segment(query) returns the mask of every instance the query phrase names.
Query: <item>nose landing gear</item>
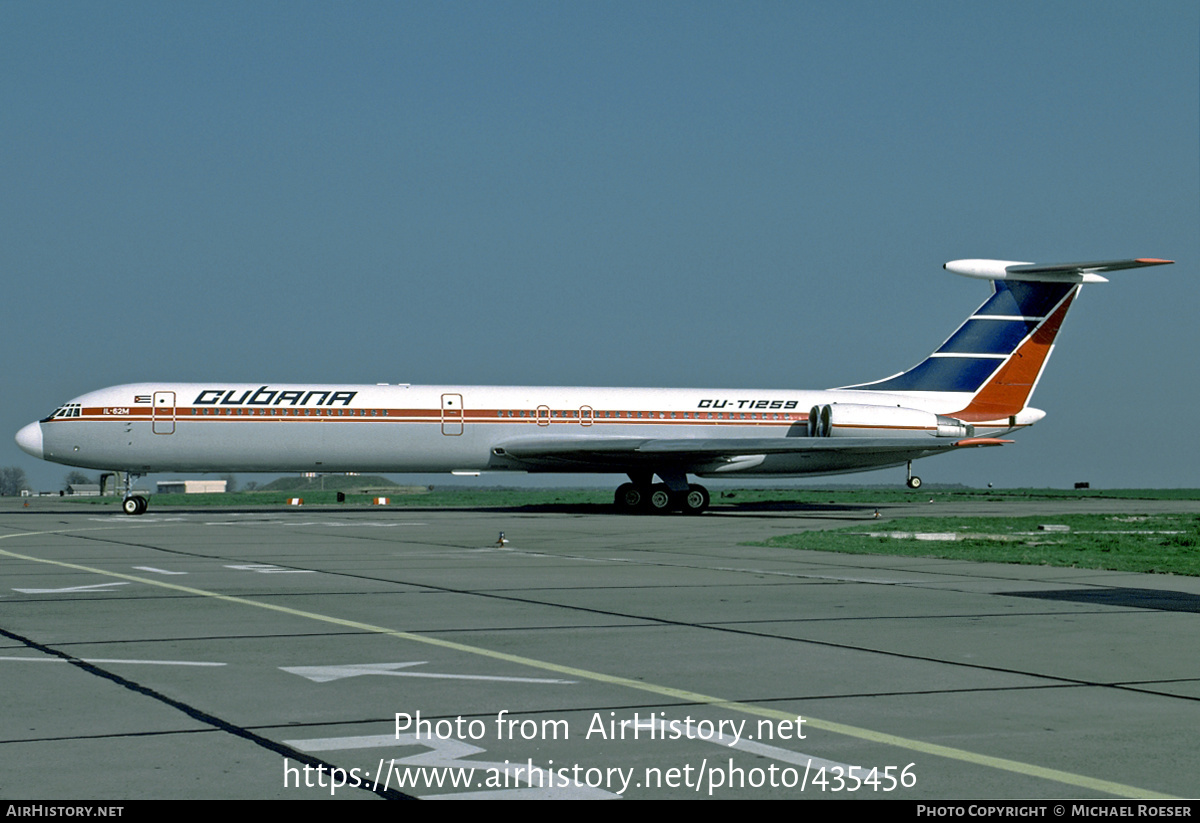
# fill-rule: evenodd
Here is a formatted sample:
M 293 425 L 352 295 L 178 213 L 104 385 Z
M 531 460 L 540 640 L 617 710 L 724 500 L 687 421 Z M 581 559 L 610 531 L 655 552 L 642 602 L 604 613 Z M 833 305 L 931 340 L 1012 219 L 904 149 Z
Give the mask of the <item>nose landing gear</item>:
M 140 515 L 145 513 L 148 508 L 148 501 L 143 496 L 132 496 L 124 499 L 122 506 L 124 513 L 128 515 Z
M 146 498 L 140 495 L 135 495 L 132 488 L 134 479 L 141 475 L 135 475 L 129 472 L 125 472 L 125 483 L 124 498 L 122 504 L 122 510 L 126 515 L 135 516 L 144 514 L 148 508 L 148 502 Z

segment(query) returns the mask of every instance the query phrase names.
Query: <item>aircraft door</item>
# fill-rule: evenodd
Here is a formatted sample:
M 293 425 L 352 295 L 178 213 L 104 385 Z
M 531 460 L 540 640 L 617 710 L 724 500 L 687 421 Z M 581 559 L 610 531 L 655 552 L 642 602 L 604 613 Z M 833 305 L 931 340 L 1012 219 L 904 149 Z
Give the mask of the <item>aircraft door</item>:
M 169 435 L 175 432 L 175 393 L 171 391 L 154 391 L 152 399 L 152 432 L 156 434 Z
M 579 412 L 580 422 L 581 426 L 591 426 L 593 421 L 594 412 L 591 406 L 580 406 Z
M 463 400 L 461 394 L 442 394 L 441 399 L 441 426 L 443 435 L 454 436 L 463 434 L 464 420 Z

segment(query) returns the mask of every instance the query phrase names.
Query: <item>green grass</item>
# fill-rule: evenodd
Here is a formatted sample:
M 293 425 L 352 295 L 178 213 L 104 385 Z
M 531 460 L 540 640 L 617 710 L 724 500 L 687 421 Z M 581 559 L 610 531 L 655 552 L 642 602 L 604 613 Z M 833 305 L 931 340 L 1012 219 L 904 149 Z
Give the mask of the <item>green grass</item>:
M 833 531 L 813 531 L 776 537 L 760 545 L 844 553 L 907 556 L 1152 573 L 1200 575 L 1200 514 L 1122 515 L 1079 514 L 1030 517 L 919 517 L 865 524 Z M 912 537 L 875 536 L 884 533 L 954 533 L 960 538 L 952 542 L 923 540 Z M 1037 530 L 1042 523 L 1069 526 L 1069 532 Z
M 942 501 L 1007 501 L 1091 499 L 1200 500 L 1200 489 L 1102 489 L 1086 490 L 1051 489 L 975 489 L 967 487 L 942 487 L 928 485 L 917 491 L 901 487 L 838 488 L 826 490 L 802 488 L 790 489 L 748 489 L 713 491 L 713 504 L 780 503 L 869 505 L 933 500 Z

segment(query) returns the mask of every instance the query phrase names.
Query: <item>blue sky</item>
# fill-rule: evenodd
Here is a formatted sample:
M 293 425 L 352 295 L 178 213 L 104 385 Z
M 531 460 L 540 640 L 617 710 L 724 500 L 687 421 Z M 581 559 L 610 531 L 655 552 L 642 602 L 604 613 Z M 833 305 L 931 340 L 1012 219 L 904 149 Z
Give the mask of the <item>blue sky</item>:
M 0 430 L 11 433 L 81 392 L 123 382 L 196 380 L 823 388 L 874 379 L 909 367 L 938 345 L 988 293 L 988 285 L 942 272 L 945 260 L 978 256 L 1049 262 L 1140 256 L 1175 258 L 1175 266 L 1116 274 L 1111 284 L 1084 288 L 1033 402 L 1049 415 L 1012 446 L 920 463 L 925 482 L 1013 485 L 1200 486 L 1190 428 L 1198 405 L 1196 279 L 1200 248 L 1200 9 L 1195 2 L 387 3 L 46 3 L 0 2 L 0 260 L 5 293 L 0 309 L 8 352 L 0 366 Z M 21 465 L 39 488 L 55 488 L 68 469 L 27 458 L 8 436 L 0 444 L 0 465 Z M 864 478 L 865 482 L 900 482 L 901 469 Z

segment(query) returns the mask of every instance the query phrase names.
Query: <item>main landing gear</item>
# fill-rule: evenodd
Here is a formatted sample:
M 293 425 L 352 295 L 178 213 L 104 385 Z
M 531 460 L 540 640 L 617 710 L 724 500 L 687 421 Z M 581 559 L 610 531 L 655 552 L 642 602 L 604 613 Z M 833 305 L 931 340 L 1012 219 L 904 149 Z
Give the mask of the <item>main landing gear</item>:
M 922 484 L 921 478 L 912 474 L 912 462 L 911 460 L 907 462 L 907 475 L 906 484 L 909 489 L 919 489 Z
M 132 487 L 135 477 L 141 476 L 126 472 L 125 475 L 125 484 L 124 498 L 122 504 L 122 510 L 127 515 L 134 516 L 144 514 L 148 508 L 148 502 L 146 498 L 142 496 L 133 494 Z
M 684 475 L 673 475 L 662 478 L 667 482 L 651 484 L 652 475 L 630 475 L 631 482 L 623 484 L 616 490 L 614 503 L 619 512 L 626 513 L 667 513 L 673 511 L 681 511 L 687 514 L 699 514 L 708 508 L 710 501 L 709 491 L 700 484 L 688 484 Z

